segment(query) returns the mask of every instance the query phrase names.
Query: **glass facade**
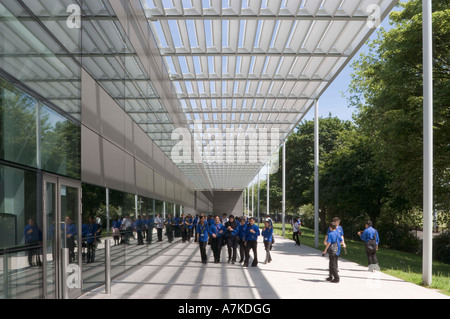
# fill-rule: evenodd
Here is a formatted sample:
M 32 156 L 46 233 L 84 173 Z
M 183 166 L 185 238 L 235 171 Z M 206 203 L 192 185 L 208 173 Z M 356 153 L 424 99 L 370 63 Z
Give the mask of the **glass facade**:
M 142 234 L 147 245 L 138 245 L 138 231 L 134 224 L 141 214 L 149 221 L 159 212 L 164 218 L 168 213 L 180 215 L 180 206 L 166 202 L 89 184 L 82 183 L 81 160 L 82 103 L 81 76 L 83 68 L 161 148 L 161 134 L 157 131 L 172 130 L 172 124 L 157 95 L 146 70 L 150 68 L 142 63 L 126 35 L 132 25 L 122 26 L 108 2 L 90 1 L 76 1 L 83 12 L 82 25 L 77 24 L 77 6 L 71 7 L 73 1 L 35 0 L 9 0 L 0 2 L 0 281 L 0 298 L 72 298 L 105 283 L 105 239 L 110 239 L 113 246 L 111 252 L 112 276 L 122 273 L 168 246 L 167 240 L 157 243 L 156 230 Z M 131 230 L 120 232 L 118 242 L 114 241 L 114 224 L 126 217 L 131 222 Z M 94 242 L 88 230 L 93 219 L 100 230 Z M 70 287 L 65 287 L 68 265 L 74 270 Z M 76 276 L 77 266 L 81 272 L 79 285 Z

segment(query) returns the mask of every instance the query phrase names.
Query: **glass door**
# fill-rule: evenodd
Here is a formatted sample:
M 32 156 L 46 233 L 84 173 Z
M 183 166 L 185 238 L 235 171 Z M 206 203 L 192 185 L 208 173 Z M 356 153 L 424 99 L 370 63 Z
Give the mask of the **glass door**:
M 43 201 L 45 233 L 44 240 L 44 263 L 45 267 L 44 276 L 44 294 L 46 299 L 70 299 L 78 297 L 81 293 L 81 256 L 81 183 L 79 182 L 48 175 L 45 175 L 43 181 Z

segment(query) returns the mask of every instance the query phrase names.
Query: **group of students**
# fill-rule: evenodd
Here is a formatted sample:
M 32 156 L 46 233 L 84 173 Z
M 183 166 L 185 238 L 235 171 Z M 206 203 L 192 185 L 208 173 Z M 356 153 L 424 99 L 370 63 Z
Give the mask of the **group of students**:
M 346 245 L 344 239 L 344 232 L 342 226 L 340 226 L 340 221 L 339 217 L 335 217 L 330 224 L 324 241 L 325 247 L 324 251 L 322 253 L 323 256 L 328 253 L 329 259 L 329 276 L 327 280 L 333 283 L 338 283 L 340 280 L 338 268 L 338 258 L 341 252 L 341 245 L 346 252 Z M 358 234 L 365 243 L 366 252 L 369 266 L 367 270 L 372 271 L 379 270 L 378 261 L 376 254 L 379 243 L 379 238 L 378 231 L 371 226 L 373 226 L 371 221 L 367 221 L 365 224 L 365 231 L 359 231 Z
M 243 267 L 248 267 L 250 258 L 250 251 L 253 251 L 253 260 L 251 265 L 255 268 L 258 264 L 257 249 L 258 236 L 263 236 L 266 254 L 265 263 L 272 262 L 270 251 L 274 242 L 272 222 L 270 218 L 266 219 L 264 223 L 264 228 L 260 230 L 253 217 L 248 218 L 242 217 L 235 218 L 232 214 L 227 218 L 225 214 L 222 219 L 218 216 L 208 216 L 208 218 L 204 215 L 200 213 L 195 228 L 196 233 L 195 241 L 198 242 L 200 253 L 202 263 L 207 263 L 206 246 L 210 244 L 214 258 L 214 263 L 219 263 L 222 249 L 222 247 L 226 245 L 228 249 L 228 263 L 236 264 L 237 260 L 237 249 L 239 245 L 239 254 L 240 258 L 239 263 L 243 263 Z

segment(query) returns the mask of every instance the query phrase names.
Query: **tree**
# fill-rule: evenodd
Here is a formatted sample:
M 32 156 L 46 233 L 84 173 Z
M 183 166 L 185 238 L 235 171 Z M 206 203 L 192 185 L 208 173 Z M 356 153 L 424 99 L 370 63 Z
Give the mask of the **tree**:
M 353 65 L 354 71 L 353 80 L 349 91 L 351 95 L 349 101 L 358 108 L 356 123 L 366 135 L 373 139 L 377 148 L 376 152 L 379 160 L 392 178 L 390 188 L 398 209 L 409 210 L 422 205 L 422 156 L 423 144 L 422 129 L 423 115 L 422 106 L 423 100 L 422 81 L 422 9 L 420 0 L 415 0 L 401 4 L 403 10 L 399 12 L 391 12 L 390 17 L 396 27 L 387 32 L 381 29 L 377 40 L 370 44 L 371 49 L 368 54 L 363 54 Z M 437 206 L 448 211 L 450 200 L 450 174 L 449 170 L 450 156 L 450 80 L 450 9 L 448 0 L 433 1 L 433 62 L 434 84 L 434 168 L 435 202 Z

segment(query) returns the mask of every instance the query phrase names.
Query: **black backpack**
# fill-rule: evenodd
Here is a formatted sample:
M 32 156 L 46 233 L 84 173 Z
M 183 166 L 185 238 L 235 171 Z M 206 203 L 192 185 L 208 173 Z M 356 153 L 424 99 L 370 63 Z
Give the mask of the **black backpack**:
M 329 256 L 333 256 L 332 257 L 337 255 L 339 248 L 339 243 L 337 242 L 334 243 L 329 246 L 328 252 Z

